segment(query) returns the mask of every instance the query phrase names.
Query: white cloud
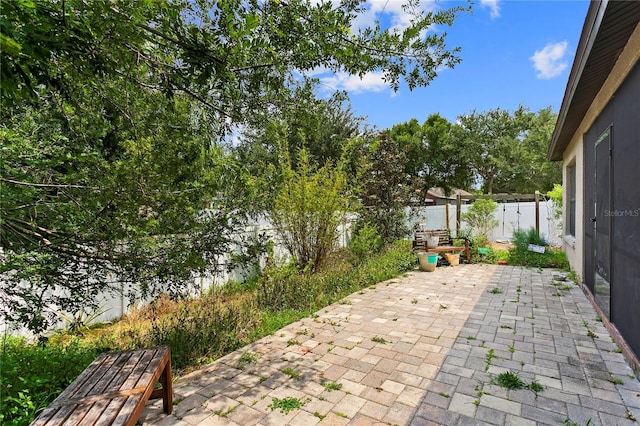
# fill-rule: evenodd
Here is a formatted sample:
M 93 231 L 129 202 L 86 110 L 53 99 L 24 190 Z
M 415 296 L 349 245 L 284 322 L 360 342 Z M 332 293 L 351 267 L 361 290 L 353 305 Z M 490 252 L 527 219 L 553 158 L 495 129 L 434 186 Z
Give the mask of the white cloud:
M 376 19 L 380 21 L 384 14 L 389 21 L 392 31 L 401 32 L 409 26 L 413 17 L 414 16 L 402 7 L 405 2 L 396 0 L 368 0 L 363 5 L 366 9 L 358 15 L 353 23 L 352 31 L 356 32 L 360 29 L 371 27 L 375 24 Z M 421 10 L 425 12 L 434 11 L 437 6 L 433 1 L 425 1 L 420 3 Z
M 540 79 L 549 79 L 559 76 L 568 66 L 568 62 L 566 59 L 568 45 L 567 41 L 563 41 L 563 42 L 547 44 L 542 50 L 538 50 L 529 58 L 533 63 L 534 68 L 537 72 L 536 76 Z
M 384 81 L 382 72 L 371 72 L 366 74 L 361 78 L 355 75 L 350 75 L 346 73 L 338 73 L 328 77 L 321 78 L 321 82 L 325 85 L 335 90 L 345 90 L 351 93 L 356 94 L 368 91 L 369 92 L 381 92 L 388 88 L 388 84 Z
M 365 8 L 353 21 L 351 31 L 356 33 L 363 29 L 374 26 L 377 19 L 381 21 L 383 26 L 389 28 L 393 32 L 400 32 L 410 26 L 414 15 L 402 7 L 405 2 L 397 0 L 368 0 L 361 5 Z M 365 74 L 362 78 L 344 73 L 330 74 L 329 70 L 321 68 L 305 72 L 306 76 L 313 76 L 319 78 L 322 84 L 332 90 L 344 90 L 356 94 L 366 92 L 381 92 L 390 87 L 384 80 L 382 72 L 373 72 Z M 439 7 L 435 1 L 422 1 L 419 6 L 424 13 L 434 11 Z M 330 1 L 334 7 L 339 6 L 340 0 L 311 0 L 315 3 Z M 435 30 L 435 27 L 423 30 L 419 36 L 424 37 L 428 31 Z M 390 96 L 396 96 L 394 91 Z
M 490 9 L 490 17 L 493 19 L 500 17 L 500 9 L 499 0 L 480 0 L 481 7 L 482 6 Z

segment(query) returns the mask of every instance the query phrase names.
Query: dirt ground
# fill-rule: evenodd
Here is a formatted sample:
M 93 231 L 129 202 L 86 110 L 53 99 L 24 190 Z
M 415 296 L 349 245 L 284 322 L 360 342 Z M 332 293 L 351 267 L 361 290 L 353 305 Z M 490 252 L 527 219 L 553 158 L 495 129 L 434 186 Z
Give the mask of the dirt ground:
M 503 250 L 507 251 L 514 246 L 512 243 L 498 242 L 490 242 L 489 244 L 493 250 Z

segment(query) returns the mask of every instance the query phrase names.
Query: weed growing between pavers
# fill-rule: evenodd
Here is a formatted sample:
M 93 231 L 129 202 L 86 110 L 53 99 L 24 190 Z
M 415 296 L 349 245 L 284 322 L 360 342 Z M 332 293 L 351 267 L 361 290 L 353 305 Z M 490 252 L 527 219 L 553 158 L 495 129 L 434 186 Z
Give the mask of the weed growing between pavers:
M 234 407 L 229 407 L 226 411 L 220 410 L 215 410 L 213 414 L 218 416 L 221 417 L 226 418 L 236 410 L 238 406 L 232 406 Z
M 595 339 L 599 337 L 589 328 L 589 324 L 587 320 L 583 321 L 583 325 L 586 329 L 587 327 L 587 336 L 591 338 L 591 339 Z
M 290 367 L 288 367 L 284 369 L 283 368 L 282 372 L 287 375 L 296 380 L 299 380 L 301 376 L 300 373 L 297 372 Z
M 609 376 L 607 379 L 609 382 L 614 384 L 615 385 L 620 385 L 624 384 L 623 380 L 619 378 L 613 376 L 613 374 L 610 370 L 609 372 Z
M 242 370 L 249 364 L 251 364 L 256 363 L 259 357 L 259 354 L 257 354 L 249 352 L 244 352 L 239 359 L 237 368 L 241 370 Z
M 301 409 L 305 404 L 311 401 L 311 398 L 307 398 L 301 401 L 299 398 L 290 397 L 286 397 L 282 399 L 276 398 L 272 398 L 272 403 L 267 407 L 273 410 L 280 409 L 281 413 L 287 414 L 293 410 Z
M 539 383 L 535 380 L 528 384 L 519 377 L 518 373 L 509 371 L 501 373 L 496 376 L 491 376 L 491 384 L 500 386 L 504 388 L 513 390 L 526 389 L 530 390 L 536 394 L 536 395 L 544 390 L 544 386 Z
M 491 383 L 502 387 L 508 389 L 520 389 L 524 388 L 526 384 L 521 380 L 517 373 L 509 372 L 503 372 L 493 378 Z
M 582 426 L 569 418 L 565 418 L 562 423 L 563 426 Z M 585 425 L 586 426 L 593 426 L 594 424 L 593 420 L 590 418 Z
M 494 357 L 495 357 L 494 350 L 495 349 L 489 349 L 489 350 L 485 357 L 485 371 L 488 371 Z
M 330 382 L 323 380 L 322 379 L 321 384 L 327 391 L 339 390 L 342 389 L 343 384 L 335 382 Z
M 371 338 L 371 341 L 382 344 L 390 343 L 390 342 L 383 338 L 378 336 L 375 336 Z

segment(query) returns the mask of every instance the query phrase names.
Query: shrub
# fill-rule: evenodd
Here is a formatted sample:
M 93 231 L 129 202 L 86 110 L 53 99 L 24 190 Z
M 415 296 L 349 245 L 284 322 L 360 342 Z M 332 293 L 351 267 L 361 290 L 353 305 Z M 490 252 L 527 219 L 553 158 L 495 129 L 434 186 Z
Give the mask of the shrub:
M 514 232 L 514 245 L 509 252 L 509 264 L 514 265 L 564 269 L 568 270 L 569 266 L 564 252 L 560 249 L 546 247 L 545 253 L 538 253 L 528 250 L 529 244 L 533 244 L 546 246 L 546 242 L 539 236 L 535 229 L 532 228 L 527 231 L 518 231 Z
M 554 218 L 558 219 L 562 219 L 563 199 L 563 189 L 562 185 L 558 184 L 554 184 L 553 189 L 547 192 L 547 196 L 552 200 Z
M 471 227 L 474 238 L 474 242 L 479 246 L 485 246 L 488 239 L 489 233 L 498 225 L 499 221 L 494 218 L 494 213 L 497 208 L 497 203 L 490 199 L 479 199 L 472 203 L 467 213 L 462 213 L 461 218 Z
M 31 422 L 39 410 L 43 409 L 87 367 L 97 355 L 96 349 L 81 345 L 78 339 L 74 339 L 71 343 L 65 346 L 55 345 L 40 346 L 30 343 L 23 338 L 12 337 L 5 335 L 2 339 L 0 366 L 0 395 L 2 399 L 0 406 L 0 424 L 7 425 L 26 425 Z
M 82 337 L 65 333 L 53 336 L 45 347 L 30 345 L 23 339 L 7 337 L 3 338 L 0 377 L 0 424 L 28 425 L 38 410 L 46 406 L 87 367 L 99 352 L 170 344 L 172 354 L 172 366 L 177 374 L 198 367 L 304 317 L 326 305 L 337 301 L 357 290 L 383 280 L 392 278 L 414 267 L 416 261 L 409 241 L 400 241 L 369 257 L 356 267 L 352 267 L 343 257 L 335 256 L 335 261 L 314 273 L 299 271 L 295 264 L 268 267 L 255 286 L 241 288 L 236 285 L 229 289 L 222 289 L 194 299 L 172 300 L 164 296 L 145 308 L 135 310 L 120 321 L 104 327 L 90 328 Z
M 284 184 L 275 201 L 274 207 L 270 213 L 275 229 L 283 244 L 294 258 L 299 269 L 309 268 L 315 270 L 323 264 L 334 249 L 337 236 L 337 228 L 341 221 L 347 208 L 346 183 L 345 172 L 339 167 L 332 167 L 328 164 L 314 172 L 305 149 L 299 152 L 298 169 L 294 171 L 287 160 L 283 161 Z
M 513 241 L 515 245 L 524 248 L 528 248 L 528 244 L 533 244 L 542 246 L 546 246 L 547 242 L 539 235 L 535 228 L 531 228 L 526 231 L 518 230 L 514 232 L 513 237 Z
M 361 264 L 365 259 L 373 254 L 378 253 L 382 248 L 383 244 L 382 237 L 379 235 L 375 226 L 366 223 L 361 227 L 359 228 L 350 241 L 348 247 L 349 252 L 351 255 L 351 259 L 354 264 Z

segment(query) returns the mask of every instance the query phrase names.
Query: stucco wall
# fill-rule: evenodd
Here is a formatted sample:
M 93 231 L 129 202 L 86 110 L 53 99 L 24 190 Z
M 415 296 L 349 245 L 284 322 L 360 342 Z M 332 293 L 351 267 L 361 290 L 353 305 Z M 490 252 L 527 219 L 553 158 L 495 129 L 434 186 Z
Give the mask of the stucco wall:
M 612 71 L 602 87 L 573 137 L 570 144 L 563 153 L 563 177 L 564 223 L 567 224 L 568 214 L 568 181 L 567 168 L 576 162 L 576 238 L 566 236 L 567 231 L 565 226 L 565 236 L 563 240 L 564 248 L 571 266 L 581 278 L 584 277 L 584 248 L 583 239 L 585 227 L 591 225 L 584 222 L 584 178 L 585 174 L 584 165 L 584 156 L 583 135 L 590 129 L 594 122 L 612 98 L 626 77 L 631 71 L 640 58 L 640 23 L 630 38 L 625 48 L 621 53 Z
M 583 133 L 575 134 L 572 141 L 563 154 L 563 202 L 564 206 L 563 217 L 563 237 L 562 239 L 565 252 L 572 269 L 577 273 L 580 280 L 584 277 L 584 242 L 582 237 L 584 234 L 584 204 L 582 201 L 584 198 L 584 186 Z M 575 236 L 568 235 L 569 212 L 568 209 L 569 193 L 568 176 L 568 168 L 574 164 L 576 167 L 576 198 L 575 217 L 576 223 L 575 232 Z

